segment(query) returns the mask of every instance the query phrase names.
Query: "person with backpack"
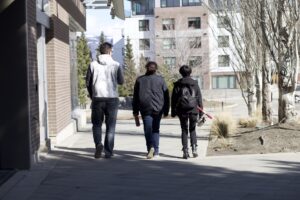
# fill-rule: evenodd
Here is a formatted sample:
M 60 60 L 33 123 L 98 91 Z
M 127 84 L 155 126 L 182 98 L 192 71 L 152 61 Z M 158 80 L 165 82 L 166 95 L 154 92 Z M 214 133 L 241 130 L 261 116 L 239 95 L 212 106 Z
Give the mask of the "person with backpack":
M 160 122 L 162 115 L 168 116 L 169 108 L 169 92 L 163 77 L 156 74 L 157 69 L 158 67 L 156 62 L 149 61 L 146 65 L 146 71 L 145 75 L 138 77 L 135 83 L 134 87 L 133 102 L 132 101 L 133 113 L 136 120 L 140 112 L 142 117 L 144 128 L 144 132 L 146 141 L 147 151 L 147 158 L 151 159 L 159 156 L 159 136 Z
M 193 157 L 198 157 L 197 149 L 196 128 L 196 124 L 198 119 L 198 115 L 200 117 L 204 114 L 199 111 L 197 107 L 203 108 L 201 92 L 197 81 L 191 78 L 192 69 L 188 65 L 184 65 L 180 67 L 179 71 L 182 76 L 182 78 L 175 82 L 172 94 L 171 109 L 171 116 L 175 118 L 176 114 L 179 118 L 182 132 L 181 136 L 182 142 L 183 158 L 187 160 L 189 156 L 188 145 L 188 132 L 190 132 L 190 138 L 192 150 Z

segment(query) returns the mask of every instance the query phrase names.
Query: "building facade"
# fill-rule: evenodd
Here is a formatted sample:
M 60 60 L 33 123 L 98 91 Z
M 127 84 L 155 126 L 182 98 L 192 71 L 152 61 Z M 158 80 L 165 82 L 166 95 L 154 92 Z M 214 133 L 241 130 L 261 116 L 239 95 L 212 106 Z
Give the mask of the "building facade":
M 76 108 L 75 98 L 70 97 L 76 94 L 76 88 L 72 90 L 72 85 L 77 83 L 73 76 L 77 69 L 74 63 L 76 52 L 76 37 L 74 37 L 75 32 L 80 31 L 84 31 L 86 26 L 85 8 L 83 4 L 80 0 L 65 1 L 66 0 L 20 0 L 16 1 L 6 0 L 0 1 L 0 25 L 2 28 L 0 35 L 0 53 L 0 78 L 2 97 L 6 97 L 0 99 L 1 108 L 0 127 L 0 169 L 6 168 L 29 169 L 38 157 L 38 151 L 50 149 L 50 144 L 61 141 L 76 131 L 76 126 L 72 117 L 72 113 Z
M 125 18 L 124 27 L 124 39 L 126 44 L 128 37 L 132 45 L 135 62 L 138 67 L 140 62 L 140 58 L 143 57 L 147 60 L 155 60 L 155 19 L 154 14 L 155 4 L 155 0 L 144 1 L 142 0 L 138 0 L 134 1 L 131 1 L 131 14 Z
M 139 58 L 141 54 L 150 59 L 157 61 L 159 65 L 168 65 L 171 70 L 178 71 L 179 66 L 186 64 L 193 68 L 193 76 L 198 82 L 200 87 L 204 89 L 235 88 L 237 87 L 235 75 L 232 64 L 235 58 L 231 46 L 233 45 L 229 33 L 221 25 L 219 17 L 208 8 L 209 0 L 155 0 L 147 2 L 136 0 L 131 0 L 131 16 L 125 19 L 125 37 L 132 37 L 132 41 L 136 63 L 139 63 Z

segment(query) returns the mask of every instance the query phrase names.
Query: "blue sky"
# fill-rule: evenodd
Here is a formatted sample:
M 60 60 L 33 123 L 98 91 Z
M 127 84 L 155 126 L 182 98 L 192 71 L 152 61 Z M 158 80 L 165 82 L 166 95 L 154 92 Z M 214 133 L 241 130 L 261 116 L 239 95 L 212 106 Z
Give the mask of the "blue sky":
M 100 9 L 96 10 L 92 9 L 88 9 L 86 13 L 87 19 L 87 29 L 86 34 L 89 35 L 99 36 L 102 30 L 107 36 L 112 36 L 112 38 L 115 31 L 115 29 L 119 29 L 123 27 L 124 21 L 119 19 L 120 18 L 115 17 L 115 19 L 111 19 L 110 10 L 111 9 Z M 129 10 L 130 6 L 130 2 L 126 0 L 124 0 L 126 10 Z

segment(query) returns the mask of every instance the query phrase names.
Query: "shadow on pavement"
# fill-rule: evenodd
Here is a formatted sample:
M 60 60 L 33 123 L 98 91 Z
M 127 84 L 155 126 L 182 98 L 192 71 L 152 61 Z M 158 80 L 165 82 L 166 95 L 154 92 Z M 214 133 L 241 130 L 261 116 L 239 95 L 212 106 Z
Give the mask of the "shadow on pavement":
M 60 147 L 51 153 L 53 160 L 58 160 L 55 168 L 51 170 L 49 174 L 30 199 L 32 200 L 43 199 L 45 192 L 49 195 L 48 199 L 113 199 L 128 199 L 132 200 L 157 199 L 186 199 L 209 200 L 213 199 L 232 200 L 236 199 L 241 200 L 263 199 L 276 200 L 286 200 L 299 199 L 300 191 L 300 162 L 280 161 L 263 159 L 259 160 L 265 165 L 261 167 L 269 168 L 271 172 L 252 172 L 249 170 L 235 171 L 225 167 L 210 166 L 205 163 L 205 159 L 201 160 L 197 163 L 181 160 L 168 160 L 167 158 L 174 156 L 161 155 L 167 159 L 149 160 L 145 159 L 145 153 L 141 152 L 131 151 L 115 150 L 115 156 L 111 159 L 100 159 L 96 160 L 93 158 L 94 148 L 72 148 Z

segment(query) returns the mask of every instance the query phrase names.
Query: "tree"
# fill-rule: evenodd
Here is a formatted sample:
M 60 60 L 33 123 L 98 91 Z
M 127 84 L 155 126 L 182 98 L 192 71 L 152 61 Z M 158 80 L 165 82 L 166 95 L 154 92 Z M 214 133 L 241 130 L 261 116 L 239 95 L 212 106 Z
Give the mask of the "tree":
M 138 71 L 138 75 L 144 75 L 146 73 L 146 69 L 145 67 L 148 61 L 146 59 L 142 53 L 139 58 L 139 64 Z
M 254 1 L 256 9 L 260 10 L 261 14 L 261 18 L 259 20 L 261 21 L 262 43 L 265 47 L 269 58 L 269 64 L 275 64 L 275 69 L 278 75 L 278 87 L 279 95 L 278 99 L 279 103 L 278 110 L 278 122 L 287 122 L 293 120 L 296 115 L 294 103 L 294 93 L 296 86 L 298 76 L 299 60 L 299 48 L 300 44 L 299 31 L 299 25 L 300 9 L 299 0 L 280 0 L 276 1 L 264 0 Z
M 296 114 L 294 104 L 294 92 L 296 85 L 298 75 L 299 61 L 299 22 L 300 11 L 299 0 L 280 0 L 276 1 L 266 0 L 252 0 L 254 1 L 241 0 L 239 3 L 239 11 L 243 17 L 241 21 L 245 24 L 245 31 L 247 26 L 251 28 L 244 32 L 247 33 L 255 33 L 250 41 L 256 41 L 256 46 L 250 46 L 250 51 L 256 48 L 255 54 L 244 52 L 248 59 L 250 54 L 255 58 L 253 64 L 257 66 L 260 66 L 262 78 L 262 112 L 264 120 L 271 121 L 272 116 L 271 101 L 271 91 L 270 87 L 271 79 L 271 71 L 272 71 L 278 74 L 279 105 L 278 110 L 279 122 L 285 122 L 293 119 Z M 244 45 L 247 51 L 247 42 L 250 38 L 246 40 L 236 40 Z M 235 36 L 240 33 L 233 29 L 229 32 Z M 245 65 L 245 72 L 249 71 L 249 65 Z M 232 4 L 228 6 L 232 8 Z M 220 5 L 220 1 L 215 1 L 219 3 Z M 232 1 L 226 1 L 227 3 Z
M 134 95 L 133 94 L 134 86 L 137 75 L 136 70 L 133 53 L 132 46 L 131 42 L 130 44 L 130 39 L 131 38 L 127 37 L 127 41 L 125 47 L 125 53 L 124 62 L 125 66 L 124 73 L 124 83 L 123 85 L 119 87 L 119 92 L 120 96 L 125 96 L 125 97 Z
M 100 53 L 100 47 L 106 40 L 106 36 L 105 36 L 103 31 L 102 30 L 99 38 L 99 44 L 97 50 L 97 57 Z
M 174 83 L 179 77 L 178 73 L 176 74 L 172 73 L 172 68 L 171 70 L 169 66 L 163 64 L 158 67 L 158 74 L 160 74 L 164 79 L 166 83 L 167 87 L 169 91 L 170 96 L 171 98 L 171 94 L 173 90 L 174 84 Z
M 87 40 L 84 33 L 82 33 L 80 37 L 77 40 L 77 57 L 78 77 L 78 94 L 79 102 L 80 106 L 85 107 L 85 106 L 87 102 L 87 93 L 85 81 L 85 78 L 87 71 L 89 65 L 91 60 L 90 55 L 90 50 L 87 43 Z
M 224 1 L 210 0 L 208 6 L 212 13 L 215 14 L 217 21 L 217 27 L 210 25 L 218 43 L 218 49 L 222 49 L 225 55 L 232 55 L 231 59 L 231 65 L 236 75 L 236 77 L 240 87 L 242 96 L 247 106 L 249 116 L 253 116 L 259 106 L 260 101 L 257 101 L 257 96 L 259 99 L 260 93 L 259 80 L 258 76 L 261 68 L 258 62 L 258 52 L 260 48 L 258 44 L 252 41 L 257 41 L 257 37 L 255 32 L 257 27 L 251 25 L 251 20 L 245 11 L 253 8 L 244 6 L 243 0 L 239 1 L 240 5 L 230 1 Z M 223 43 L 221 39 L 226 36 L 229 35 L 227 44 L 225 47 L 219 45 Z M 224 35 L 224 36 L 219 36 L 219 34 Z

